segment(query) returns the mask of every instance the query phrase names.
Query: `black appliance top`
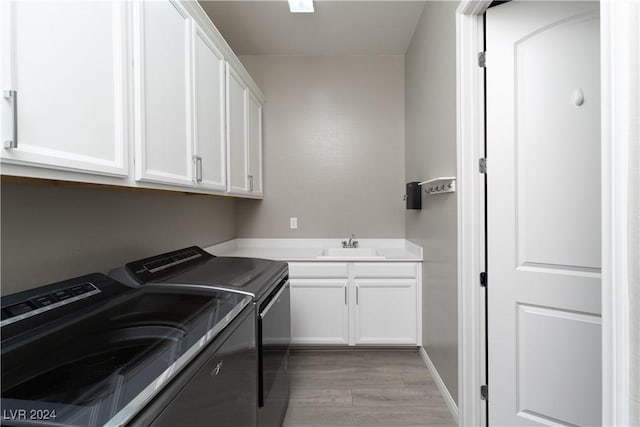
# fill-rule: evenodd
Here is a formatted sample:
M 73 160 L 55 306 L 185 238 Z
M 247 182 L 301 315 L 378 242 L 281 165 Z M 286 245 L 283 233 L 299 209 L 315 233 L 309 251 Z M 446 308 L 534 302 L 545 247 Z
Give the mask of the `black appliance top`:
M 84 313 L 89 312 L 118 296 L 131 292 L 130 288 L 102 274 L 96 273 L 82 276 L 2 297 L 0 325 L 2 333 L 2 343 L 3 351 L 14 342 L 26 339 L 55 327 L 61 327 L 66 320 L 73 320 Z
M 196 246 L 186 248 L 128 263 L 125 269 L 111 272 L 111 275 L 124 283 L 136 286 L 147 283 L 160 283 L 182 285 L 208 286 L 242 292 L 258 300 L 269 293 L 275 286 L 288 275 L 288 265 L 284 262 L 263 259 L 235 257 L 216 257 Z
M 216 291 L 209 289 L 185 291 L 171 286 L 153 285 L 135 289 L 120 284 L 102 275 L 95 274 L 3 298 L 2 310 L 7 316 L 3 322 L 22 316 L 23 305 L 32 306 L 43 296 L 53 297 L 56 292 L 82 285 L 86 297 L 2 325 L 2 347 L 1 358 L 3 425 L 34 425 L 51 424 L 67 426 L 123 425 L 138 412 L 224 329 L 251 301 L 250 297 L 237 293 Z
M 215 257 L 197 246 L 193 246 L 186 248 L 177 250 L 127 263 L 126 268 L 129 274 L 133 276 L 137 282 L 142 284 L 158 280 L 167 276 L 184 270 L 192 266 L 201 264 Z

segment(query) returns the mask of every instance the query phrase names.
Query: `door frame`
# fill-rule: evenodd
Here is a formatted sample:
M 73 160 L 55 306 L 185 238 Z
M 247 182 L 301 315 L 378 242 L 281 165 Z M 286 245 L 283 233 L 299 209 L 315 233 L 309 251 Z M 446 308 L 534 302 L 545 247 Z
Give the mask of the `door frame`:
M 632 96 L 627 89 L 634 72 L 630 55 L 637 55 L 638 41 L 633 39 L 632 16 L 638 16 L 640 7 L 637 3 L 621 0 L 605 0 L 600 2 L 601 71 L 601 131 L 602 157 L 601 161 L 602 207 L 602 399 L 603 425 L 629 425 L 630 381 L 629 291 L 631 286 L 628 268 L 629 225 L 628 193 L 637 183 L 631 181 L 628 164 L 630 147 L 635 144 L 629 131 L 633 118 Z M 457 114 L 457 178 L 460 186 L 457 193 L 458 301 L 458 331 L 459 425 L 487 425 L 485 403 L 480 398 L 480 386 L 484 384 L 484 338 L 484 297 L 478 278 L 485 266 L 484 205 L 484 176 L 478 172 L 478 161 L 484 154 L 484 70 L 478 66 L 478 52 L 483 51 L 484 43 L 483 15 L 492 0 L 461 0 L 456 13 Z M 490 67 L 490 53 L 486 59 Z

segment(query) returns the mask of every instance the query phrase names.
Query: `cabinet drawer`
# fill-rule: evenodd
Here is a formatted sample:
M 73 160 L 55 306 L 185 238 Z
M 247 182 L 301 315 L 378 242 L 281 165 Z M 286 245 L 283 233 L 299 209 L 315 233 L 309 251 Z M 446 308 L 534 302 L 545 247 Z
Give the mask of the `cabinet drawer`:
M 344 278 L 348 277 L 348 263 L 332 263 L 310 262 L 306 262 L 300 263 L 294 262 L 289 264 L 289 272 L 291 278 L 312 278 L 323 277 Z
M 383 278 L 387 277 L 400 278 L 412 278 L 416 277 L 417 268 L 416 263 L 403 263 L 387 262 L 383 263 L 379 262 L 368 262 L 366 263 L 354 263 L 354 277 L 359 278 L 365 277 L 368 278 Z

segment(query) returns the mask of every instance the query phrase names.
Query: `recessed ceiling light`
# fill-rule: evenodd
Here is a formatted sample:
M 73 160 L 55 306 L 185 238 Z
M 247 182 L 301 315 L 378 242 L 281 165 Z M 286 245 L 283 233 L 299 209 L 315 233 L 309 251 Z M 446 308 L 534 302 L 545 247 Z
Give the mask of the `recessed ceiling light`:
M 313 0 L 288 0 L 290 12 L 293 13 L 310 13 L 314 12 Z

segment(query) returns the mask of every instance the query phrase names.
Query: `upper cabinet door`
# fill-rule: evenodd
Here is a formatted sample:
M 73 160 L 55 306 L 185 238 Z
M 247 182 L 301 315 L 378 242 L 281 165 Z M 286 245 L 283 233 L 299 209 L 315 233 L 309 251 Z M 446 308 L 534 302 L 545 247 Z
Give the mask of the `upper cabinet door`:
M 135 48 L 136 88 L 136 180 L 192 186 L 193 182 L 191 88 L 190 70 L 191 66 L 191 21 L 187 13 L 179 3 L 167 0 L 134 3 Z
M 123 2 L 38 2 L 13 1 L 1 3 L 2 92 L 0 102 L 2 116 L 0 156 L 3 163 L 8 163 L 117 176 L 128 176 L 128 128 L 129 124 L 127 71 L 126 24 L 127 4 Z
M 196 24 L 194 32 L 194 79 L 195 129 L 194 135 L 195 165 L 195 179 L 198 186 L 214 190 L 226 191 L 226 153 L 225 120 L 225 60 L 223 56 L 204 32 Z
M 246 86 L 242 80 L 228 63 L 226 68 L 227 98 L 227 140 L 229 149 L 228 162 L 228 192 L 238 194 L 247 194 L 249 189 L 248 168 L 247 125 L 247 90 Z
M 249 157 L 248 159 L 249 169 L 248 175 L 249 183 L 249 192 L 255 196 L 262 196 L 262 105 L 258 99 L 249 90 L 248 95 L 247 117 L 248 121 L 247 125 Z

